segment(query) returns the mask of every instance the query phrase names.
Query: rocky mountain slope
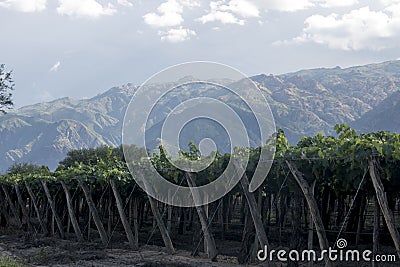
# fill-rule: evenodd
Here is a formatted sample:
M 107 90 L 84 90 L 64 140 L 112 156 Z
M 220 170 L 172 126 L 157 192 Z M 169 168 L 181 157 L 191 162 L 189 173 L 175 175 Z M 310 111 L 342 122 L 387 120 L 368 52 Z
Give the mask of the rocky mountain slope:
M 350 124 L 353 128 L 357 129 L 362 132 L 375 131 L 381 131 L 381 130 L 393 132 L 400 132 L 400 91 L 396 91 L 381 102 L 378 106 L 371 110 L 365 113 L 362 117 Z
M 125 86 L 113 88 L 104 93 L 90 99 L 77 101 L 70 98 L 64 98 L 44 103 L 24 107 L 0 117 L 0 170 L 3 172 L 15 162 L 28 162 L 46 165 L 54 169 L 60 160 L 64 158 L 68 150 L 84 148 L 96 147 L 104 145 L 117 146 L 121 143 L 121 129 L 126 107 L 132 97 L 135 86 L 129 84 Z
M 360 130 L 365 131 L 384 129 L 394 131 L 400 131 L 400 124 L 392 114 L 400 111 L 400 61 L 392 61 L 383 63 L 342 69 L 338 67 L 331 69 L 326 68 L 307 70 L 277 76 L 261 74 L 251 78 L 264 93 L 273 111 L 277 127 L 284 129 L 290 141 L 294 144 L 302 135 L 312 135 L 318 132 L 333 134 L 333 126 L 338 123 L 347 123 Z M 136 88 L 133 84 L 113 88 L 90 99 L 80 100 L 66 98 L 24 107 L 0 117 L 0 171 L 3 172 L 15 162 L 28 162 L 47 165 L 54 169 L 69 150 L 107 145 L 118 146 L 121 142 L 121 131 L 125 110 Z M 156 117 L 161 117 L 165 109 L 161 108 Z M 180 98 L 172 99 L 169 104 L 178 102 Z M 154 124 L 155 133 L 161 120 Z M 189 97 L 195 91 L 188 91 Z

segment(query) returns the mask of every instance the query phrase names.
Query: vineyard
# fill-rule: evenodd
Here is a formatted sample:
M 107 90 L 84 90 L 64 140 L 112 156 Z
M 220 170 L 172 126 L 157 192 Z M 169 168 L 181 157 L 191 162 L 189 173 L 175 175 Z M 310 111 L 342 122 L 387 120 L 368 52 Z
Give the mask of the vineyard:
M 391 253 L 400 256 L 400 237 L 398 231 L 400 220 L 399 194 L 400 190 L 400 135 L 396 133 L 381 132 L 358 134 L 346 125 L 336 125 L 337 136 L 325 136 L 321 134 L 302 138 L 296 146 L 289 145 L 283 131 L 276 133 L 276 153 L 270 172 L 262 185 L 254 193 L 248 190 L 259 154 L 259 149 L 250 149 L 250 159 L 244 174 L 235 188 L 221 199 L 207 205 L 190 208 L 174 207 L 157 201 L 145 193 L 135 181 L 126 166 L 121 148 L 103 148 L 72 151 L 54 172 L 45 167 L 24 168 L 20 166 L 12 167 L 7 174 L 0 176 L 0 229 L 20 231 L 29 239 L 48 236 L 85 243 L 98 243 L 102 248 L 119 247 L 138 250 L 147 245 L 163 246 L 167 253 L 174 254 L 178 250 L 187 250 L 194 257 L 202 257 L 217 262 L 219 254 L 234 257 L 239 264 L 257 263 L 257 251 L 265 246 L 293 249 L 313 249 L 322 250 L 335 245 L 338 239 L 346 238 L 349 248 L 368 247 L 376 254 L 382 253 L 381 245 L 389 249 Z M 169 162 L 168 157 L 160 146 L 160 153 L 152 155 L 152 162 L 160 174 L 171 182 L 186 186 L 203 185 L 211 182 L 223 172 L 231 158 L 228 154 L 217 154 L 216 159 L 209 168 L 198 173 L 186 173 L 177 169 Z M 182 157 L 195 159 L 201 156 L 195 146 L 191 145 L 188 152 L 182 152 Z M 324 264 L 331 266 L 339 265 L 326 258 Z M 291 261 L 287 266 L 299 266 L 299 262 Z M 141 160 L 137 157 L 137 167 L 142 169 Z

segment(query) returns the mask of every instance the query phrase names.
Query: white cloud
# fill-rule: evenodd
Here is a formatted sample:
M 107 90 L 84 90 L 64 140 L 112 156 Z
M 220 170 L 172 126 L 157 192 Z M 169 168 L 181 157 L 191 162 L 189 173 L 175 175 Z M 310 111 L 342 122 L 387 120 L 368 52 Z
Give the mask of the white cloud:
M 49 70 L 49 72 L 57 72 L 61 64 L 60 60 L 59 62 L 58 60 Z
M 117 0 L 118 4 L 128 7 L 132 7 L 133 5 L 130 1 L 126 0 Z
M 291 41 L 297 43 L 310 42 L 308 41 L 326 45 L 331 48 L 345 50 L 359 50 L 363 49 L 380 50 L 390 46 L 387 44 L 400 43 L 392 40 L 400 37 L 400 4 L 390 6 L 378 11 L 371 10 L 367 7 L 356 9 L 344 15 L 340 15 L 333 13 L 327 16 L 315 15 L 308 17 L 305 21 L 306 26 L 303 30 L 302 34 Z
M 385 11 L 390 13 L 393 15 L 391 16 L 394 20 L 395 18 L 399 19 L 400 17 L 400 0 L 399 0 L 397 4 L 394 4 L 389 6 L 385 8 Z
M 341 7 L 352 6 L 359 3 L 359 0 L 324 0 L 321 4 L 322 7 L 330 8 L 335 7 Z
M 275 10 L 285 12 L 292 12 L 309 9 L 318 6 L 326 8 L 343 7 L 352 6 L 360 2 L 357 0 L 295 0 L 297 1 L 291 0 L 271 0 L 260 3 L 260 6 L 268 11 L 269 10 Z M 389 0 L 381 0 L 384 1 L 391 1 Z
M 46 9 L 47 1 L 48 0 L 0 0 L 0 7 L 6 8 L 22 12 L 38 12 L 42 11 Z
M 275 10 L 279 11 L 292 12 L 307 9 L 311 7 L 315 6 L 314 1 L 310 0 L 271 0 L 267 1 L 263 1 L 261 5 L 267 10 Z
M 165 2 L 158 7 L 158 11 L 162 14 L 160 15 L 156 13 L 148 13 L 143 16 L 145 23 L 152 26 L 159 27 L 167 27 L 180 25 L 183 21 L 182 12 L 183 12 L 183 8 L 177 1 L 173 0 L 168 0 L 170 1 Z
M 195 31 L 188 29 L 187 29 L 180 27 L 181 28 L 171 29 L 166 32 L 159 32 L 159 35 L 161 35 L 161 39 L 162 41 L 166 41 L 171 43 L 175 43 L 182 42 L 188 40 L 193 36 L 197 36 L 196 35 Z
M 57 9 L 57 12 L 62 15 L 72 16 L 79 17 L 89 17 L 96 18 L 105 15 L 112 15 L 116 13 L 116 10 L 112 4 L 108 2 L 107 6 L 103 6 L 94 0 L 59 0 L 60 5 Z
M 380 0 L 380 2 L 386 6 L 389 6 L 394 5 L 398 3 L 400 3 L 400 0 Z
M 260 13 L 259 9 L 260 10 L 270 11 L 293 12 L 309 9 L 315 7 L 321 7 L 328 8 L 339 7 L 352 6 L 360 2 L 357 0 L 270 0 L 266 1 L 248 0 L 216 0 L 210 2 L 211 11 L 206 16 L 209 18 L 213 16 L 209 15 L 217 12 L 217 11 L 224 12 L 229 12 L 235 15 L 240 16 L 244 18 L 253 17 L 258 17 Z M 400 0 L 380 0 L 386 2 L 400 1 Z M 215 21 L 219 19 L 216 18 Z
M 155 27 L 169 27 L 178 26 L 182 24 L 184 20 L 182 15 L 184 7 L 192 8 L 201 5 L 197 1 L 179 0 L 168 0 L 157 7 L 158 14 L 153 12 L 148 13 L 143 16 L 144 22 L 149 25 Z
M 204 24 L 210 22 L 218 21 L 224 24 L 233 24 L 244 25 L 245 23 L 245 21 L 239 19 L 229 12 L 217 11 L 211 11 L 211 12 L 199 18 L 198 21 L 202 22 Z
M 254 17 L 258 17 L 259 15 L 259 10 L 257 6 L 253 3 L 251 1 L 243 0 L 230 0 L 228 4 L 224 5 L 220 5 L 220 7 L 219 7 L 221 11 L 229 11 L 240 16 L 245 18 Z
M 257 6 L 253 2 L 246 0 L 232 0 L 230 1 L 214 1 L 210 2 L 210 9 L 209 13 L 197 19 L 204 24 L 210 22 L 220 22 L 224 24 L 233 24 L 244 25 L 245 21 L 243 18 L 259 17 L 259 10 Z M 243 19 L 240 19 L 236 16 L 239 16 Z

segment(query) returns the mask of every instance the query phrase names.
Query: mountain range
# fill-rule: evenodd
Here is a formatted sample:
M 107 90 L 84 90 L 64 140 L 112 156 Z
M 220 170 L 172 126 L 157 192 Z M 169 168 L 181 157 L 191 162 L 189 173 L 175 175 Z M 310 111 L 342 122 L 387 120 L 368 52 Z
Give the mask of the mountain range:
M 333 125 L 344 122 L 361 132 L 381 130 L 400 132 L 400 61 L 389 61 L 383 63 L 347 68 L 323 68 L 306 70 L 280 75 L 258 75 L 251 78 L 264 94 L 268 101 L 275 119 L 276 127 L 284 130 L 290 142 L 294 144 L 303 136 L 309 136 L 321 132 L 325 134 L 334 134 Z M 137 87 L 133 83 L 112 88 L 90 99 L 78 100 L 63 98 L 48 102 L 25 106 L 0 117 L 0 172 L 5 172 L 14 162 L 28 162 L 41 165 L 46 165 L 54 169 L 70 150 L 84 148 L 96 147 L 104 145 L 117 146 L 121 144 L 122 124 L 126 109 Z M 161 118 L 166 109 L 164 108 L 154 114 L 155 118 Z M 154 122 L 155 133 L 163 119 L 159 119 Z M 187 90 L 189 97 L 195 95 L 194 91 Z M 242 115 L 246 117 L 246 110 L 241 110 Z M 185 140 L 189 140 L 193 136 L 188 136 Z

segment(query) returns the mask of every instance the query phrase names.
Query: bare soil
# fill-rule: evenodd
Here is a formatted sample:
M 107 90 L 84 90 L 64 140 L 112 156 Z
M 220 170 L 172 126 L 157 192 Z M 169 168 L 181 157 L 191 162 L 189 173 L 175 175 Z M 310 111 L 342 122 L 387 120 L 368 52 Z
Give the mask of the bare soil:
M 18 263 L 24 266 L 130 266 L 153 267 L 163 266 L 170 267 L 175 266 L 179 267 L 202 266 L 214 266 L 219 267 L 236 265 L 239 266 L 235 257 L 225 256 L 219 256 L 215 262 L 212 262 L 200 253 L 198 257 L 192 257 L 189 251 L 179 250 L 173 255 L 168 255 L 163 247 L 149 245 L 141 247 L 139 251 L 134 251 L 127 248 L 125 242 L 114 248 L 105 248 L 100 245 L 93 243 L 80 243 L 69 240 L 63 240 L 55 238 L 45 237 L 36 237 L 33 239 L 20 233 L 2 231 L 0 238 L 0 257 L 14 258 Z
M 94 266 L 123 266 L 158 267 L 181 267 L 204 266 L 222 267 L 231 266 L 244 266 L 238 264 L 237 258 L 233 256 L 218 256 L 215 262 L 208 260 L 205 255 L 201 253 L 195 257 L 191 256 L 191 252 L 186 250 L 180 249 L 173 255 L 168 255 L 163 247 L 152 245 L 144 245 L 137 251 L 132 251 L 127 245 L 124 238 L 116 237 L 112 244 L 105 248 L 101 246 L 99 240 L 91 240 L 94 242 L 79 243 L 72 240 L 62 240 L 57 238 L 36 236 L 32 237 L 20 232 L 4 231 L 3 228 L 0 232 L 0 257 L 14 258 L 22 266 L 81 266 L 85 267 Z M 351 262 L 345 263 L 341 262 L 336 266 L 345 267 L 370 267 L 371 263 L 359 262 L 361 263 Z M 218 247 L 227 252 L 232 245 L 228 242 L 220 242 Z M 393 253 L 393 247 L 381 247 L 381 253 Z M 379 265 L 381 267 L 391 267 L 400 266 L 399 262 L 395 263 L 387 263 Z M 270 267 L 286 266 L 288 264 L 282 263 L 271 263 Z M 324 263 L 317 263 L 313 267 L 324 266 Z M 306 262 L 298 265 L 302 267 L 307 266 Z M 265 264 L 254 264 L 251 266 L 264 266 Z

